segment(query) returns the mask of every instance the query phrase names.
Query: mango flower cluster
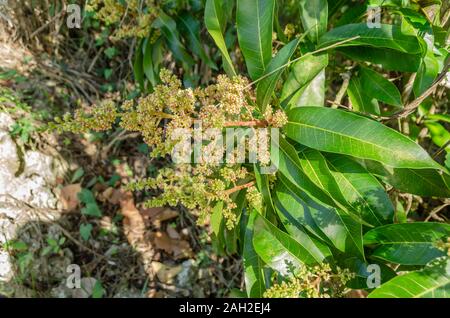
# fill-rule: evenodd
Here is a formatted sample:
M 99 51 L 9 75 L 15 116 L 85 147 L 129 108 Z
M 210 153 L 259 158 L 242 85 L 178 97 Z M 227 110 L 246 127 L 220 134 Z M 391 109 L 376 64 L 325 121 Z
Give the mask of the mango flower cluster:
M 280 283 L 276 283 L 270 288 L 265 291 L 264 296 L 266 298 L 332 298 L 343 297 L 347 290 L 345 286 L 355 276 L 347 269 L 342 269 L 337 267 L 334 271 L 329 264 L 323 264 L 312 267 L 306 266 L 302 266 L 296 274 L 286 281 Z
M 179 129 L 190 132 L 195 135 L 195 122 L 201 122 L 203 130 L 212 129 L 221 132 L 230 127 L 238 127 L 252 130 L 256 127 L 282 127 L 287 121 L 286 115 L 280 110 L 273 112 L 271 107 L 262 115 L 255 106 L 255 97 L 247 79 L 239 76 L 232 78 L 223 75 L 218 77 L 217 83 L 203 88 L 183 88 L 181 81 L 167 70 L 162 70 L 160 76 L 162 84 L 156 86 L 153 92 L 134 101 L 126 100 L 121 107 L 121 111 L 116 110 L 113 103 L 108 101 L 88 112 L 78 110 L 73 118 L 69 115 L 57 121 L 56 129 L 78 133 L 90 130 L 106 130 L 112 128 L 115 122 L 119 121 L 122 128 L 129 131 L 139 132 L 150 148 L 152 157 L 170 157 L 180 140 Z M 199 161 L 180 164 L 175 162 L 171 165 L 160 170 L 157 177 L 135 181 L 128 186 L 132 190 L 152 189 L 161 194 L 147 202 L 147 206 L 182 205 L 194 212 L 198 217 L 199 223 L 204 223 L 217 205 L 222 204 L 222 212 L 228 228 L 232 228 L 237 222 L 235 197 L 240 190 L 246 191 L 248 204 L 257 209 L 261 209 L 262 201 L 260 195 L 255 186 L 253 171 L 253 166 L 240 162 Z M 270 160 L 270 150 L 267 146 L 262 152 L 257 154 L 260 164 L 265 166 Z M 204 145 L 203 152 L 209 152 L 208 147 L 212 144 L 211 140 L 202 139 L 200 144 Z M 215 155 L 219 158 L 224 155 L 224 148 Z
M 128 0 L 124 1 L 110 0 L 88 0 L 86 7 L 86 11 L 95 12 L 95 17 L 107 25 L 119 23 L 119 25 L 114 35 L 115 38 L 119 38 L 136 37 L 141 38 L 146 37 L 149 33 L 153 22 L 157 16 L 158 5 L 156 0 L 147 0 L 143 1 L 137 0 Z

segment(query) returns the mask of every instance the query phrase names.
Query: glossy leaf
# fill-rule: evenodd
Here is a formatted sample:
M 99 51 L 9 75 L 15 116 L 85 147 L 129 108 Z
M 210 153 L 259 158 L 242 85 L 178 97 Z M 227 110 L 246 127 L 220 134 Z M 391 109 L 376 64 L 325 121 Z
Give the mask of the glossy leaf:
M 289 109 L 297 107 L 308 106 L 324 106 L 325 100 L 325 83 L 326 79 L 325 74 L 325 70 L 322 70 L 316 77 L 305 86 L 300 89 L 292 98 L 289 103 Z
M 276 201 L 275 205 L 279 216 L 283 224 L 289 233 L 295 238 L 300 230 L 303 234 L 303 227 L 315 234 L 319 238 L 334 245 L 339 250 L 350 254 L 354 254 L 364 258 L 364 254 L 362 242 L 362 232 L 361 225 L 352 219 L 345 216 L 344 213 L 332 207 L 330 207 L 311 197 L 303 191 L 297 188 L 282 176 L 280 176 L 280 182 L 276 188 Z
M 184 13 L 178 16 L 178 20 L 179 19 L 182 32 L 186 35 L 188 42 L 190 50 L 200 57 L 208 66 L 217 71 L 217 67 L 215 64 L 206 53 L 201 42 L 200 35 L 200 22 L 191 15 L 187 13 Z
M 370 69 L 362 67 L 360 70 L 361 82 L 363 91 L 365 91 L 367 95 L 387 104 L 398 107 L 402 107 L 401 95 L 398 89 L 395 85 L 378 73 Z
M 279 152 L 271 152 L 271 160 L 278 163 L 277 167 L 280 173 L 296 186 L 309 194 L 309 195 L 318 199 L 322 202 L 332 206 L 334 205 L 334 201 L 321 189 L 309 179 L 303 171 L 296 149 L 286 140 L 282 136 L 279 141 Z
M 369 171 L 397 189 L 403 192 L 430 197 L 432 196 L 445 198 L 450 197 L 450 175 L 446 172 L 440 169 L 404 169 L 387 167 L 377 162 L 365 160 L 364 164 Z
M 253 244 L 256 251 L 263 261 L 269 266 L 280 273 L 284 276 L 288 276 L 292 274 L 295 269 L 303 265 L 312 265 L 321 263 L 329 255 L 324 255 L 323 253 L 306 234 L 295 239 L 272 224 L 263 217 L 257 214 L 254 225 Z
M 255 80 L 261 77 L 266 71 L 268 65 L 272 57 L 272 40 L 273 22 L 275 6 L 275 0 L 237 0 L 237 31 L 239 44 L 245 60 L 250 77 Z
M 143 42 L 145 43 L 144 47 L 143 58 L 143 70 L 147 79 L 148 79 L 153 87 L 157 84 L 157 79 L 154 68 L 153 63 L 153 46 L 150 38 L 148 38 Z
M 358 212 L 362 219 L 373 225 L 380 225 L 393 222 L 394 208 L 384 188 L 375 177 L 370 174 L 367 170 L 352 159 L 337 155 L 331 154 L 326 154 L 327 163 L 343 195 L 352 208 Z
M 270 101 L 276 85 L 284 69 L 280 68 L 287 63 L 288 63 L 291 57 L 294 53 L 300 40 L 295 39 L 283 47 L 278 53 L 271 61 L 268 66 L 266 71 L 264 74 L 265 78 L 260 81 L 257 86 L 257 103 L 263 113 Z
M 190 54 L 186 50 L 180 39 L 179 33 L 177 29 L 176 23 L 171 17 L 164 13 L 165 12 L 160 11 L 157 18 L 153 24 L 154 27 L 161 29 L 163 34 L 170 49 L 174 56 L 180 63 L 185 63 L 189 66 L 195 64 Z
M 414 34 L 405 34 L 399 26 L 393 25 L 382 24 L 380 28 L 369 28 L 366 23 L 361 23 L 357 24 L 350 24 L 335 28 L 324 34 L 319 41 L 319 48 L 323 48 L 357 36 L 360 37 L 352 41 L 341 44 L 340 46 L 368 46 L 382 48 L 393 49 L 402 52 L 412 54 L 417 54 L 421 53 L 421 47 L 418 40 Z
M 145 88 L 144 83 L 145 78 L 143 66 L 143 54 L 142 49 L 143 41 L 141 41 L 136 50 L 136 53 L 134 58 L 133 67 L 134 78 L 135 80 L 138 84 L 141 91 L 144 91 Z
M 296 62 L 294 63 L 291 71 L 288 77 L 283 86 L 280 100 L 283 101 L 287 100 L 287 105 L 295 104 L 298 98 L 297 92 L 307 85 L 319 76 L 323 70 L 328 64 L 328 54 L 324 53 L 317 55 L 306 55 L 302 57 Z M 295 94 L 296 98 L 292 98 Z M 313 87 L 316 85 L 312 85 Z
M 348 95 L 353 109 L 359 112 L 370 114 L 380 115 L 380 110 L 379 105 L 376 99 L 370 97 L 364 89 L 359 76 L 354 76 L 350 79 L 347 91 Z
M 253 248 L 254 224 L 255 219 L 258 215 L 256 211 L 250 213 L 245 231 L 243 252 L 244 272 L 244 277 L 246 289 L 248 297 L 262 297 L 265 290 L 265 280 L 263 271 L 264 263 Z
M 393 224 L 376 228 L 371 230 L 364 235 L 364 245 L 377 245 L 376 249 L 372 252 L 372 257 L 384 260 L 389 262 L 406 265 L 424 265 L 436 258 L 446 255 L 446 253 L 435 246 L 437 240 L 445 239 L 450 236 L 450 225 L 441 223 L 428 223 L 417 222 L 413 223 Z
M 308 32 L 307 36 L 312 42 L 316 43 L 322 34 L 326 32 L 327 28 L 328 18 L 328 5 L 327 0 L 300 0 L 299 3 L 301 10 L 301 15 L 300 15 L 304 29 Z
M 421 54 L 410 54 L 397 51 L 392 49 L 368 47 L 361 46 L 359 47 L 343 47 L 338 49 L 338 51 L 353 60 L 363 62 L 369 62 L 373 64 L 381 65 L 383 69 L 391 71 L 412 72 L 416 72 L 420 65 L 421 61 Z
M 413 141 L 394 130 L 377 122 L 353 113 L 336 109 L 317 107 L 299 107 L 288 112 L 289 122 L 283 129 L 288 137 L 311 148 L 329 152 L 344 154 L 358 158 L 375 160 L 390 166 L 402 168 L 439 168 L 438 164 L 432 160 L 428 153 Z
M 229 76 L 236 76 L 232 61 L 228 52 L 223 33 L 224 28 L 226 23 L 221 0 L 207 0 L 205 6 L 205 13 L 204 17 L 206 26 L 208 31 L 214 40 L 221 53 L 223 58 L 224 68 Z
M 447 298 L 450 292 L 450 257 L 446 257 L 432 263 L 424 268 L 423 270 L 411 272 L 394 278 L 373 291 L 369 294 L 368 298 Z

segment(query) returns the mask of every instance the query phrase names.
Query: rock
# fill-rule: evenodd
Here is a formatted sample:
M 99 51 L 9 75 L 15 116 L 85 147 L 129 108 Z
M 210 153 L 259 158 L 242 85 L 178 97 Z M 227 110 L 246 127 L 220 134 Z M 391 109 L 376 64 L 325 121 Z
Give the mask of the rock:
M 64 173 L 62 165 L 52 157 L 36 151 L 27 151 L 21 155 L 20 149 L 14 141 L 9 132 L 15 121 L 6 113 L 0 113 L 0 243 L 13 239 L 16 235 L 17 230 L 22 226 L 32 221 L 39 220 L 41 211 L 37 210 L 30 213 L 34 208 L 55 210 L 59 201 L 51 190 L 56 184 L 56 178 Z M 12 265 L 6 252 L 1 251 L 0 258 L 0 281 L 6 281 L 10 280 Z M 47 220 L 48 214 L 44 220 Z
M 177 278 L 177 285 L 181 288 L 187 288 L 191 287 L 193 280 L 195 277 L 195 273 L 193 269 L 195 265 L 195 261 L 191 259 L 187 260 L 182 263 L 182 269 L 178 275 Z
M 75 298 L 88 298 L 92 295 L 94 288 L 94 287 L 97 282 L 98 281 L 94 278 L 90 277 L 86 277 L 81 279 L 81 288 L 77 288 L 72 290 L 72 297 Z

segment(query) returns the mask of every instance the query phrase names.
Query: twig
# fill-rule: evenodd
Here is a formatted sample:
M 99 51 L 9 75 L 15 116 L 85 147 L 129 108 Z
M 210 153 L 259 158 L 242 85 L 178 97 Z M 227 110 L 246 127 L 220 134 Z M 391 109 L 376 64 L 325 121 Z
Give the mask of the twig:
M 65 14 L 65 10 L 61 11 L 57 14 L 50 20 L 46 23 L 33 32 L 30 36 L 30 38 L 32 38 L 34 37 L 46 28 L 52 23 L 58 19 L 61 16 Z
M 435 220 L 441 221 L 445 221 L 445 220 L 437 216 L 438 213 L 445 208 L 445 207 L 450 206 L 450 203 L 446 203 L 442 205 L 433 209 L 425 220 L 425 222 L 429 221 L 430 218 L 437 219 Z
M 385 117 L 382 119 L 393 119 L 406 117 L 416 110 L 416 109 L 427 97 L 431 95 L 442 80 L 446 78 L 448 69 L 449 69 L 450 64 L 450 60 L 448 60 L 445 65 L 442 71 L 433 83 L 423 94 L 407 105 L 404 109 L 397 113 L 389 117 Z
M 307 56 L 316 54 L 337 47 L 341 45 L 355 40 L 359 38 L 360 38 L 360 36 L 357 36 L 350 38 L 333 44 L 322 48 L 312 52 L 309 52 L 297 58 L 292 60 L 281 66 L 264 75 L 258 79 L 252 82 L 245 87 L 245 90 L 249 88 L 260 81 L 292 64 L 303 58 Z M 302 39 L 305 35 L 305 33 L 302 37 Z

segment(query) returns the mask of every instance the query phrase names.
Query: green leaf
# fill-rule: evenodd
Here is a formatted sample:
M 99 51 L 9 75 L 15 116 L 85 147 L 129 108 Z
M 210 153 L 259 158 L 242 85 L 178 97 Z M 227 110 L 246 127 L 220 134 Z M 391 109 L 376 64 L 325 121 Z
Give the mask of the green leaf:
M 436 169 L 405 169 L 393 168 L 384 166 L 380 163 L 373 161 L 365 160 L 364 165 L 370 172 L 379 177 L 385 182 L 391 185 L 395 188 L 403 192 L 430 197 L 432 196 L 445 198 L 450 197 L 450 176 L 442 170 Z
M 252 80 L 256 80 L 264 74 L 272 57 L 272 40 L 273 22 L 275 7 L 275 0 L 237 0 L 237 30 L 239 45 L 245 59 L 248 71 Z
M 321 35 L 326 32 L 327 28 L 328 20 L 328 5 L 327 0 L 300 0 L 299 3 L 301 10 L 301 15 L 300 15 L 304 29 L 304 30 L 308 31 L 307 37 L 316 44 Z
M 217 67 L 213 61 L 209 57 L 206 53 L 201 42 L 200 37 L 200 22 L 191 15 L 186 12 L 178 16 L 180 23 L 181 27 L 181 31 L 185 34 L 188 41 L 189 47 L 193 52 L 197 55 L 212 69 L 217 70 Z
M 386 225 L 369 231 L 364 236 L 364 245 L 378 245 L 372 254 L 373 257 L 390 262 L 405 265 L 424 265 L 436 258 L 446 255 L 446 253 L 435 246 L 437 240 L 449 238 L 450 232 L 450 225 L 441 223 L 435 223 L 416 222 L 412 223 L 407 223 Z
M 253 297 L 257 298 L 262 297 L 265 290 L 265 279 L 263 271 L 264 263 L 258 255 L 253 247 L 254 225 L 255 219 L 258 215 L 256 211 L 252 211 L 250 214 L 247 225 L 245 231 L 243 252 L 244 272 L 244 277 L 247 294 L 248 297 Z
M 77 169 L 74 173 L 71 179 L 71 182 L 69 183 L 73 184 L 74 183 L 83 177 L 85 173 L 84 169 L 81 167 Z
M 319 41 L 319 48 L 323 48 L 354 37 L 359 36 L 357 39 L 339 45 L 340 47 L 347 46 L 367 46 L 391 49 L 410 54 L 420 54 L 422 50 L 418 40 L 415 35 L 404 33 L 399 26 L 394 25 L 382 24 L 380 28 L 369 28 L 366 23 L 359 23 L 357 24 L 350 24 L 335 28 L 324 34 Z
M 156 77 L 154 68 L 153 63 L 153 45 L 149 36 L 145 41 L 144 45 L 143 60 L 143 70 L 146 77 L 150 82 L 153 87 L 157 84 L 157 77 Z
M 288 77 L 283 86 L 282 92 L 280 100 L 283 101 L 291 97 L 303 87 L 305 86 L 315 79 L 328 64 L 328 54 L 326 53 L 315 55 L 311 55 L 309 54 L 302 57 L 297 61 L 293 65 L 292 69 Z
M 79 230 L 81 238 L 85 241 L 88 241 L 91 236 L 91 233 L 93 228 L 92 224 L 81 224 Z
M 133 66 L 134 77 L 136 84 L 137 82 L 141 91 L 144 91 L 145 88 L 144 83 L 143 59 L 143 55 L 142 51 L 143 41 L 141 41 L 136 50 Z
M 97 204 L 98 203 L 87 203 L 85 207 L 81 209 L 81 213 L 84 215 L 86 215 L 96 217 L 100 217 L 102 216 L 102 212 L 99 208 Z
M 288 112 L 289 122 L 283 129 L 288 137 L 311 148 L 329 152 L 349 155 L 358 158 L 375 160 L 390 166 L 402 168 L 439 168 L 438 164 L 432 160 L 428 153 L 417 144 L 400 133 L 377 122 L 350 112 L 336 109 L 317 107 L 299 107 Z
M 362 87 L 363 91 L 365 91 L 367 95 L 387 104 L 398 107 L 402 107 L 401 95 L 398 89 L 395 85 L 378 73 L 370 69 L 361 66 L 360 72 Z
M 350 79 L 347 91 L 348 95 L 353 109 L 359 112 L 370 114 L 380 115 L 380 109 L 377 100 L 369 96 L 365 90 L 364 92 L 363 86 L 361 82 L 361 78 L 358 76 L 354 76 Z
M 338 49 L 338 51 L 353 60 L 361 62 L 369 62 L 373 64 L 380 65 L 383 69 L 391 71 L 410 72 L 416 72 L 420 66 L 421 60 L 421 54 L 414 54 L 416 55 L 401 52 L 391 49 L 382 48 L 366 47 L 361 46 L 359 47 L 342 47 Z
M 264 113 L 266 107 L 270 101 L 276 85 L 281 75 L 284 70 L 282 66 L 289 62 L 290 58 L 294 53 L 300 40 L 295 39 L 283 47 L 278 53 L 271 61 L 268 66 L 266 71 L 264 74 L 265 78 L 260 81 L 257 86 L 257 103 L 263 113 Z
M 284 276 L 289 276 L 294 273 L 295 269 L 303 265 L 309 265 L 320 264 L 329 255 L 324 255 L 322 251 L 317 247 L 306 233 L 302 238 L 298 237 L 295 239 L 272 224 L 263 217 L 257 214 L 254 225 L 253 245 L 255 250 L 264 262 L 269 266 L 280 273 Z
M 330 242 L 338 249 L 343 252 L 357 255 L 364 258 L 361 224 L 347 217 L 341 212 L 334 208 L 327 206 L 319 201 L 314 199 L 293 185 L 282 176 L 280 176 L 280 182 L 276 187 L 276 206 L 280 219 L 287 230 L 294 238 L 303 237 L 305 232 L 303 227 L 318 237 L 326 242 Z M 315 243 L 318 247 L 321 245 L 317 242 Z
M 271 152 L 271 162 L 278 163 L 277 167 L 280 173 L 296 186 L 306 192 L 311 196 L 316 198 L 327 205 L 333 206 L 334 202 L 327 194 L 309 179 L 303 171 L 296 149 L 287 141 L 282 137 L 279 138 L 279 149 L 278 153 L 274 151 Z
M 255 178 L 256 180 L 257 186 L 263 198 L 266 208 L 266 214 L 274 214 L 275 212 L 271 194 L 270 191 L 269 176 L 266 174 L 262 174 L 261 172 L 261 168 L 260 166 L 255 164 L 254 167 Z
M 224 68 L 229 76 L 237 76 L 235 71 L 229 54 L 227 48 L 223 34 L 223 31 L 225 28 L 226 23 L 221 0 L 207 0 L 205 6 L 205 13 L 204 17 L 206 26 L 208 31 L 214 40 L 216 44 L 221 52 L 223 58 Z
M 347 202 L 351 205 L 353 209 L 357 211 L 363 220 L 373 225 L 380 225 L 393 222 L 394 208 L 385 190 L 378 180 L 363 167 L 352 159 L 337 155 L 326 154 L 327 163 L 341 191 Z
M 92 298 L 102 298 L 106 293 L 106 292 L 103 287 L 100 281 L 97 280 L 95 283 L 95 284 L 92 291 Z
M 419 69 L 418 69 L 415 81 L 414 82 L 413 88 L 415 96 L 418 97 L 428 89 L 433 83 L 439 72 L 439 63 L 430 49 L 428 49 L 427 53 L 423 59 Z
M 190 55 L 186 50 L 180 39 L 180 36 L 177 29 L 176 22 L 169 16 L 160 10 L 158 13 L 158 18 L 154 21 L 153 26 L 156 28 L 160 28 L 165 38 L 170 49 L 174 56 L 179 62 L 184 63 L 190 66 L 194 64 L 194 61 Z
M 450 292 L 450 258 L 446 257 L 429 264 L 423 270 L 411 272 L 394 278 L 373 291 L 369 294 L 368 298 L 446 298 Z
M 309 106 L 324 106 L 325 100 L 325 82 L 326 80 L 324 68 L 316 77 L 305 86 L 300 89 L 292 98 L 289 103 L 289 109 L 296 107 Z

